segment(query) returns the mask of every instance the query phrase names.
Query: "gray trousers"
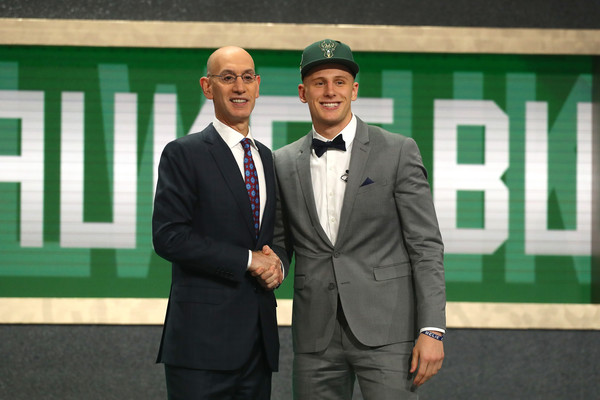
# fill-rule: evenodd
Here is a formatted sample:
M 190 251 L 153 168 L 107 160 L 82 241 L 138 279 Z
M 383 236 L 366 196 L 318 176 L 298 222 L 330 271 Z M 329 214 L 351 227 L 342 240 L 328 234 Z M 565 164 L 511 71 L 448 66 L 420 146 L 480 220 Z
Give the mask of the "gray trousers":
M 298 353 L 294 354 L 293 375 L 293 386 L 294 400 L 351 400 L 355 381 L 357 378 L 364 400 L 411 400 L 418 399 L 416 388 L 412 384 L 413 374 L 409 374 L 412 351 L 415 342 L 405 342 L 376 347 L 369 347 L 362 344 L 354 337 L 346 322 L 342 312 L 338 312 L 338 316 L 332 340 L 325 351 L 317 353 Z

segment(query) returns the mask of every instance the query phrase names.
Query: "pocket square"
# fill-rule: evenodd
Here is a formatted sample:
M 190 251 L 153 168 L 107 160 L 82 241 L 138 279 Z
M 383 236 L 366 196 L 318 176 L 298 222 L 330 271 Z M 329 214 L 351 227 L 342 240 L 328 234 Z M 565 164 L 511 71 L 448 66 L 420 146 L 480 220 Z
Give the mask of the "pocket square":
M 371 180 L 368 176 L 363 183 L 362 182 L 361 187 L 364 186 L 371 184 L 375 183 L 373 182 L 375 181 Z

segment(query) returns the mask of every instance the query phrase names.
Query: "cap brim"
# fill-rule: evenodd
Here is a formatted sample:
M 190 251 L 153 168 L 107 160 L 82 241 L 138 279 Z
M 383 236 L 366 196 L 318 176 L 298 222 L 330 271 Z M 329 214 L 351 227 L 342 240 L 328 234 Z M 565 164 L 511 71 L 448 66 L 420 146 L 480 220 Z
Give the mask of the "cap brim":
M 346 59 L 330 58 L 326 58 L 328 59 L 323 59 L 311 62 L 305 65 L 301 70 L 301 75 L 303 79 L 313 68 L 323 65 L 328 64 L 339 64 L 347 67 L 355 78 L 359 70 L 359 65 L 353 62 Z

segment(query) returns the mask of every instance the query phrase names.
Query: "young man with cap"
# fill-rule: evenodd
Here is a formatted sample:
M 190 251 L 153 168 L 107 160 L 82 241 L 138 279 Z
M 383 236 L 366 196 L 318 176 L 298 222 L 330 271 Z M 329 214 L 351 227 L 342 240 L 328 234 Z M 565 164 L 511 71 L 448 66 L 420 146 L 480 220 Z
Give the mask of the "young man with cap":
M 352 113 L 351 104 L 358 96 L 358 83 L 354 80 L 359 69 L 348 46 L 338 41 L 326 39 L 309 45 L 303 52 L 301 64 L 302 83 L 298 87 L 300 100 L 308 105 L 314 128 L 304 137 L 274 153 L 279 198 L 275 231 L 274 248 L 285 249 L 289 258 L 295 253 L 294 297 L 293 302 L 294 398 L 302 400 L 334 399 L 351 400 L 355 378 L 366 400 L 417 399 L 416 388 L 432 377 L 441 367 L 444 356 L 442 340 L 445 330 L 445 288 L 443 264 L 443 246 L 426 173 L 416 142 L 410 138 L 368 125 Z

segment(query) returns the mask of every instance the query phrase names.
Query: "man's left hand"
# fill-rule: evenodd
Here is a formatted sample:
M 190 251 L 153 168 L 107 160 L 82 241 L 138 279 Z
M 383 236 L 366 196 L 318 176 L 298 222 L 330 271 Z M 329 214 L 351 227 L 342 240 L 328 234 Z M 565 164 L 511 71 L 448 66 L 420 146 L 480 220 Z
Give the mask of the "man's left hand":
M 442 366 L 444 355 L 443 342 L 428 336 L 424 334 L 420 334 L 416 344 L 413 350 L 410 373 L 417 371 L 414 381 L 415 386 L 420 386 L 436 374 Z

